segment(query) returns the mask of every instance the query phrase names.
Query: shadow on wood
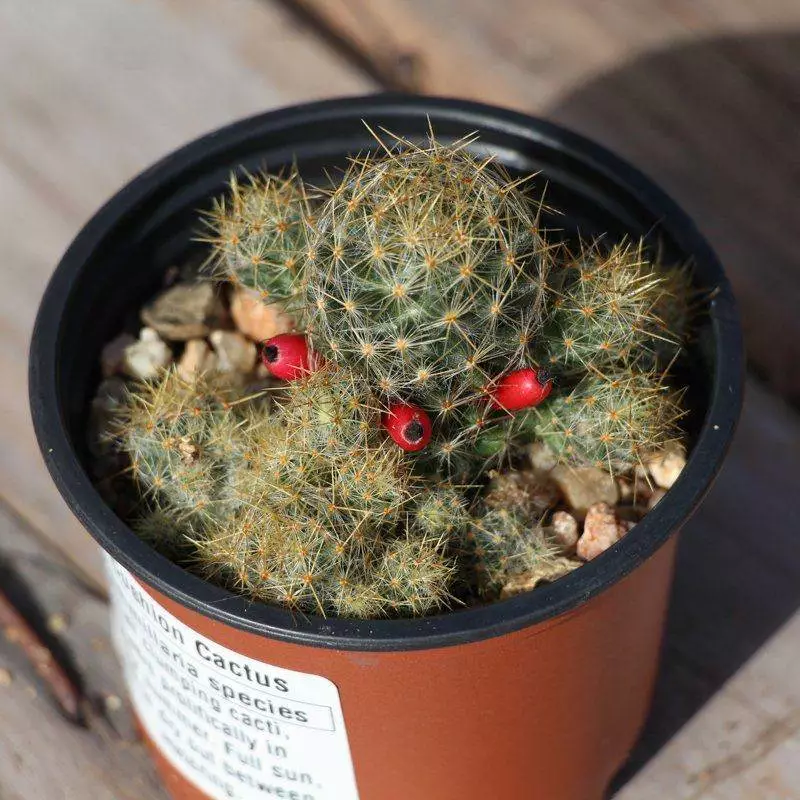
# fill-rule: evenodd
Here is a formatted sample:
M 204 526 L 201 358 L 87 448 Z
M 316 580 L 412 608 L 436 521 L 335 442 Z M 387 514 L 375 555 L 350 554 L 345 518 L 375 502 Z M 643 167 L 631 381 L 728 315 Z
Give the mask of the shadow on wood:
M 46 682 L 48 691 L 53 695 L 68 720 L 76 724 L 86 725 L 82 709 L 83 691 L 83 679 L 70 652 L 63 643 L 48 627 L 45 613 L 28 585 L 0 552 L 0 620 L 5 630 L 6 639 L 17 646 L 25 655 L 41 682 Z
M 800 124 L 800 30 L 777 33 L 704 39 L 648 54 L 582 84 L 544 111 L 545 115 L 599 141 L 629 159 L 663 186 L 691 214 L 717 251 L 737 291 L 752 364 L 782 396 L 800 402 L 800 373 L 793 367 L 800 362 L 800 262 L 797 257 L 796 233 L 800 224 L 796 202 L 800 187 L 797 135 Z
M 800 401 L 800 375 L 790 367 L 800 362 L 800 265 L 793 233 L 798 229 L 796 198 L 800 189 L 800 163 L 795 152 L 800 120 L 800 31 L 701 40 L 648 54 L 579 86 L 546 112 L 548 116 L 607 145 L 653 176 L 694 218 L 717 251 L 737 291 L 752 364 L 786 397 Z M 794 540 L 798 516 L 793 485 L 800 470 L 800 427 L 795 416 L 751 381 L 741 427 L 726 467 L 704 506 L 685 528 L 681 543 L 663 661 L 651 715 L 637 749 L 614 785 L 620 786 L 647 763 L 800 606 L 800 556 Z

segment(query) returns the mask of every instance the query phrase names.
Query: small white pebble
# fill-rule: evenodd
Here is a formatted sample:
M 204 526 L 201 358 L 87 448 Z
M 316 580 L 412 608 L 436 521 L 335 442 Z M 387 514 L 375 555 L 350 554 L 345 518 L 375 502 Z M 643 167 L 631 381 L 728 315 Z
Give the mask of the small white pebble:
M 686 457 L 682 450 L 678 449 L 671 449 L 649 460 L 647 464 L 648 469 L 655 482 L 660 488 L 667 489 L 671 488 L 677 480 L 686 463 Z
M 142 342 L 148 343 L 155 342 L 161 342 L 162 340 L 159 334 L 153 329 L 148 327 L 144 327 L 140 330 L 139 339 Z
M 579 538 L 578 524 L 576 519 L 569 512 L 559 510 L 553 513 L 550 529 L 551 534 L 556 543 L 566 551 L 570 550 L 574 550 Z
M 122 369 L 126 351 L 128 347 L 135 344 L 137 340 L 129 334 L 125 333 L 118 336 L 105 345 L 102 349 L 100 359 L 103 376 L 107 378 L 113 375 Z
M 55 634 L 61 633 L 68 628 L 68 620 L 62 613 L 52 613 L 47 620 L 47 627 L 49 631 Z
M 240 333 L 217 330 L 210 334 L 209 339 L 219 359 L 218 368 L 220 372 L 248 375 L 254 368 L 257 354 L 255 345 Z
M 156 377 L 160 371 L 172 362 L 172 354 L 168 345 L 163 341 L 155 330 L 146 327 L 141 330 L 139 341 L 128 346 L 124 352 L 123 369 L 129 376 L 141 380 L 149 380 Z
M 558 459 L 554 452 L 543 442 L 536 441 L 528 446 L 528 454 L 531 466 L 536 472 L 549 472 L 558 464 Z
M 118 695 L 110 694 L 104 697 L 104 703 L 107 711 L 111 712 L 115 712 L 119 710 L 122 706 L 122 701 Z

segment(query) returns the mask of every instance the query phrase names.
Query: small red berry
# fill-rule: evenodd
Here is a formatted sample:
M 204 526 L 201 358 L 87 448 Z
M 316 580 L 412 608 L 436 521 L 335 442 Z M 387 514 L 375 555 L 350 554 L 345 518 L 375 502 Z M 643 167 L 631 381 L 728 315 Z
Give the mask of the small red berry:
M 271 338 L 263 342 L 261 346 L 261 358 L 271 375 L 282 380 L 292 381 L 307 375 L 316 369 L 318 360 L 310 349 L 306 337 L 302 334 L 284 333 Z
M 382 416 L 382 423 L 392 440 L 405 450 L 413 452 L 424 449 L 429 442 L 432 434 L 432 426 L 430 418 L 426 412 L 418 406 L 401 402 L 395 402 L 390 405 L 388 411 Z
M 492 394 L 492 406 L 508 411 L 514 411 L 539 405 L 551 392 L 553 383 L 550 371 L 543 369 L 522 368 L 507 374 L 499 380 Z

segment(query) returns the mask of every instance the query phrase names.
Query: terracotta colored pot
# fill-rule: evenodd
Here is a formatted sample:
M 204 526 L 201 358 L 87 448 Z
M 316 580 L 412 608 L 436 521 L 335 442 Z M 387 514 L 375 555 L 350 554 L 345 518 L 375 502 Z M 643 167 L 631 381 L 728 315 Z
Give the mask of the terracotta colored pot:
M 296 800 L 470 800 L 505 797 L 550 800 L 599 800 L 631 748 L 645 718 L 655 675 L 678 531 L 709 487 L 723 460 L 739 412 L 743 358 L 735 306 L 720 264 L 687 217 L 645 177 L 598 146 L 554 126 L 513 112 L 452 100 L 391 95 L 331 101 L 264 114 L 218 131 L 165 158 L 123 189 L 89 222 L 63 257 L 43 300 L 31 348 L 30 400 L 39 442 L 53 478 L 73 510 L 110 556 L 115 635 L 137 711 L 169 790 L 175 798 L 290 798 Z M 99 350 L 158 288 L 165 268 L 191 253 L 198 209 L 222 191 L 230 171 L 238 167 L 275 169 L 296 160 L 306 180 L 321 180 L 322 170 L 371 145 L 362 119 L 408 137 L 425 136 L 429 116 L 441 140 L 478 130 L 480 149 L 493 153 L 513 171 L 545 173 L 550 204 L 565 211 L 558 226 L 589 236 L 606 231 L 613 237 L 647 235 L 670 260 L 693 260 L 698 285 L 716 290 L 699 324 L 682 377 L 689 386 L 691 457 L 676 485 L 636 529 L 608 552 L 554 584 L 503 602 L 424 619 L 369 622 L 299 617 L 281 609 L 246 601 L 200 580 L 153 552 L 105 505 L 88 478 L 85 438 L 88 405 L 98 381 Z

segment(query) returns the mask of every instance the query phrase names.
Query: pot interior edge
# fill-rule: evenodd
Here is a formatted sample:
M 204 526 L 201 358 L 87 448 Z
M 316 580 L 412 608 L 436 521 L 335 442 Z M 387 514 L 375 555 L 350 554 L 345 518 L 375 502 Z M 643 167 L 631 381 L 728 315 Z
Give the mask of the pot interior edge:
M 370 140 L 361 119 L 379 124 L 380 102 L 372 97 L 361 99 L 367 110 L 351 97 L 338 106 L 329 102 L 333 120 L 326 126 L 299 121 L 292 129 L 289 111 L 246 120 L 222 131 L 231 146 L 202 149 L 203 140 L 193 145 L 195 156 L 188 160 L 182 150 L 143 175 L 127 192 L 127 202 L 103 208 L 105 217 L 86 258 L 78 262 L 67 253 L 58 271 L 68 270 L 68 292 L 59 301 L 58 333 L 50 342 L 58 369 L 54 397 L 45 396 L 33 416 L 52 414 L 51 398 L 56 406 L 74 457 L 68 466 L 62 454 L 49 457 L 39 424 L 40 442 L 57 482 L 72 506 L 101 544 L 146 582 L 185 605 L 241 628 L 316 645 L 362 649 L 423 648 L 487 637 L 548 619 L 573 607 L 615 582 L 654 552 L 692 510 L 719 467 L 723 451 L 694 469 L 693 481 L 682 494 L 672 493 L 619 546 L 558 582 L 526 596 L 480 608 L 458 611 L 422 619 L 366 622 L 295 617 L 285 610 L 247 601 L 208 584 L 167 561 L 138 540 L 126 524 L 110 513 L 90 484 L 85 436 L 89 403 L 99 379 L 99 353 L 102 346 L 122 330 L 135 328 L 138 307 L 159 288 L 164 270 L 201 248 L 194 240 L 198 232 L 198 211 L 223 190 L 232 169 L 281 168 L 295 160 L 304 179 L 317 183 L 331 162 L 343 165 L 348 154 L 364 150 Z M 597 162 L 599 149 L 588 142 L 586 158 L 574 147 L 580 137 L 565 133 L 570 148 L 552 147 L 554 126 L 521 116 L 532 135 L 522 137 L 508 130 L 498 110 L 499 122 L 484 121 L 477 147 L 492 153 L 516 175 L 539 171 L 547 181 L 547 202 L 567 212 L 559 221 L 569 231 L 591 236 L 606 232 L 615 237 L 644 235 L 662 247 L 666 260 L 693 259 L 699 286 L 712 287 L 725 281 L 716 259 L 688 221 L 660 202 L 663 197 L 654 187 L 650 205 L 621 178 L 613 179 L 617 159 Z M 692 437 L 697 438 L 717 388 L 720 332 L 712 313 L 703 316 L 687 364 L 691 403 L 696 410 L 690 425 Z M 441 121 L 436 117 L 435 100 L 428 100 L 427 113 L 440 140 L 448 141 L 471 132 L 472 117 L 462 121 L 451 105 Z M 427 114 L 405 112 L 401 104 L 389 113 L 392 131 L 410 138 L 423 139 L 428 129 Z M 31 358 L 38 358 L 46 336 L 36 337 Z M 181 153 L 185 166 L 162 178 Z M 536 140 L 537 125 L 546 127 L 547 137 Z M 694 453 L 684 476 L 692 477 Z M 76 456 L 83 474 L 73 476 Z M 270 116 L 282 119 L 282 125 L 270 126 Z

